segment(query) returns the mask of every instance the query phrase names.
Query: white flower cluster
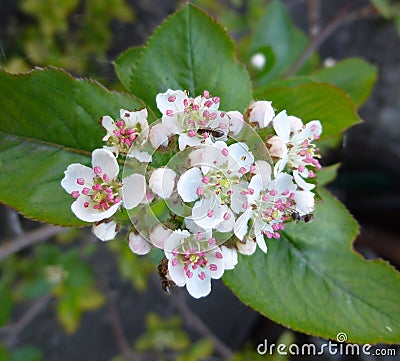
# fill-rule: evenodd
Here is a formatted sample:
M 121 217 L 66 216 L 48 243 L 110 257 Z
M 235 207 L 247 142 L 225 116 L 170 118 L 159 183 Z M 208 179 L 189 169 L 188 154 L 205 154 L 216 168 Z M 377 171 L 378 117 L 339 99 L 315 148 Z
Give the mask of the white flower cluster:
M 132 223 L 128 237 L 130 249 L 137 254 L 147 254 L 154 246 L 164 250 L 167 267 L 160 273 L 166 290 L 170 285 L 185 286 L 193 297 L 198 298 L 208 295 L 211 289 L 211 279 L 221 278 L 225 269 L 233 269 L 238 261 L 237 252 L 250 256 L 258 247 L 267 253 L 266 239 L 278 239 L 287 222 L 311 218 L 314 207 L 315 170 L 320 168 L 318 150 L 312 142 L 320 136 L 322 129 L 320 122 L 315 120 L 304 125 L 299 118 L 287 115 L 285 110 L 276 114 L 270 101 L 254 101 L 243 114 L 237 111 L 219 111 L 220 99 L 206 91 L 200 96 L 192 99 L 186 91 L 170 90 L 156 96 L 157 107 L 162 114 L 161 121 L 148 125 L 146 108 L 132 112 L 122 109 L 117 121 L 108 116 L 101 117 L 101 123 L 107 132 L 103 139 L 107 144 L 101 149 L 94 150 L 92 156 L 92 168 L 79 164 L 73 164 L 68 167 L 61 185 L 75 200 L 71 207 L 75 215 L 81 220 L 94 223 L 93 230 L 96 236 L 104 241 L 114 239 L 120 227 L 118 212 L 136 209 L 131 218 Z M 167 220 L 147 223 L 141 221 L 148 208 L 161 200 L 166 208 L 170 204 L 186 211 Z M 245 135 L 249 128 L 254 133 L 266 127 L 268 135 L 256 146 L 265 148 L 268 155 L 265 159 L 255 156 L 254 146 Z M 169 154 L 170 161 L 158 168 L 151 167 L 153 159 L 174 147 L 178 136 L 176 153 L 182 153 L 178 162 L 172 162 L 173 155 Z M 124 157 L 130 165 L 137 164 L 136 170 L 121 180 L 117 157 Z

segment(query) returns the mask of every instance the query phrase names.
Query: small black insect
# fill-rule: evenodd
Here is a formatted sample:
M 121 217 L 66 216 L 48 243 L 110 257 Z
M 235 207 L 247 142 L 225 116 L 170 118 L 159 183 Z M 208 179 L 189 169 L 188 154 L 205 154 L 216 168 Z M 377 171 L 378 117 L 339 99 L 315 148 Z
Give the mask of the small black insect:
M 170 288 L 177 285 L 172 281 L 173 280 L 168 279 L 167 275 L 168 273 L 168 260 L 167 258 L 163 258 L 160 262 L 158 266 L 158 271 L 161 281 L 161 287 L 164 292 L 168 294 L 172 293 L 171 292 Z
M 314 215 L 312 214 L 307 214 L 300 216 L 299 212 L 295 211 L 297 210 L 292 210 L 290 214 L 290 215 L 295 222 L 298 223 L 301 221 L 308 223 L 312 222 L 314 219 Z
M 210 128 L 201 128 L 197 129 L 197 135 L 203 135 L 206 133 L 211 136 L 212 140 L 214 141 L 224 137 L 225 135 L 225 134 L 222 130 Z

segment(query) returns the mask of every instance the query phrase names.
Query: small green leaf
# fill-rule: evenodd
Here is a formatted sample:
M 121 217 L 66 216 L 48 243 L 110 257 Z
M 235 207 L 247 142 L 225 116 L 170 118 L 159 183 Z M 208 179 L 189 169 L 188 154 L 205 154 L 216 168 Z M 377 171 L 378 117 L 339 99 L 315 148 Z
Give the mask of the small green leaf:
M 156 110 L 155 98 L 157 93 L 164 92 L 169 88 L 174 89 L 188 90 L 193 97 L 199 95 L 207 88 L 212 94 L 221 97 L 221 109 L 226 109 L 243 111 L 252 98 L 250 78 L 245 68 L 236 61 L 234 54 L 234 45 L 224 29 L 206 14 L 190 4 L 168 18 L 154 33 L 143 50 L 138 63 L 133 66 L 134 72 L 131 79 L 130 90 L 137 95 Z
M 332 67 L 326 68 L 310 75 L 312 78 L 318 81 L 327 82 L 345 90 L 350 96 L 356 105 L 358 107 L 366 101 L 370 94 L 377 78 L 377 71 L 376 67 L 361 59 L 354 58 L 352 59 L 347 59 L 339 62 Z
M 132 110 L 143 108 L 144 104 L 134 97 L 109 91 L 100 85 L 92 81 L 76 79 L 63 71 L 55 69 L 35 70 L 25 75 L 11 75 L 5 72 L 0 72 L 0 88 L 4 90 L 0 102 L 0 165 L 4 171 L 0 173 L 0 201 L 15 208 L 27 217 L 50 223 L 68 226 L 76 226 L 85 224 L 75 217 L 70 208 L 73 199 L 61 188 L 60 182 L 68 165 L 73 163 L 91 164 L 91 152 L 95 149 L 103 146 L 102 138 L 106 132 L 97 122 L 102 115 L 109 115 L 114 118 L 118 116 L 120 108 Z
M 327 192 L 321 189 L 322 200 L 317 203 L 314 223 L 288 224 L 280 240 L 268 240 L 268 254 L 258 251 L 250 257 L 241 256 L 235 270 L 224 273 L 224 281 L 242 301 L 273 320 L 293 329 L 324 338 L 335 339 L 339 332 L 345 332 L 349 342 L 366 343 L 400 343 L 400 275 L 386 262 L 379 260 L 365 260 L 351 249 L 351 243 L 359 230 L 357 224 L 342 204 Z
M 337 163 L 332 165 L 323 167 L 319 170 L 317 172 L 318 185 L 320 186 L 324 186 L 329 183 L 333 181 L 336 177 L 339 169 L 341 165 L 340 163 Z
M 135 70 L 138 63 L 139 63 L 140 57 L 143 51 L 144 47 L 132 47 L 122 53 L 114 63 L 114 67 L 117 75 L 119 79 L 126 89 L 128 90 L 130 89 L 131 79 L 132 75 Z
M 77 302 L 79 306 L 82 310 L 95 310 L 99 308 L 103 305 L 105 300 L 104 295 L 95 289 L 91 287 L 88 287 L 81 289 L 78 291 L 76 296 Z
M 73 333 L 78 328 L 81 316 L 81 311 L 80 307 L 76 304 L 75 299 L 72 294 L 67 294 L 59 299 L 57 307 L 57 317 L 64 329 L 68 333 Z
M 357 113 L 354 105 L 351 99 L 346 95 L 344 91 L 332 85 L 325 83 L 308 83 L 295 86 L 280 86 L 276 82 L 273 86 L 264 88 L 256 94 L 258 99 L 262 99 L 271 100 L 274 107 L 279 111 L 285 109 L 289 115 L 294 115 L 301 118 L 305 122 L 316 119 L 321 121 L 323 128 L 321 139 L 325 139 L 336 135 L 353 125 L 361 121 Z M 286 81 L 282 83 L 288 84 Z
M 251 55 L 257 53 L 259 48 L 267 46 L 271 47 L 275 60 L 272 68 L 266 75 L 261 78 L 257 78 L 256 85 L 260 86 L 269 82 L 285 74 L 290 67 L 298 58 L 308 45 L 308 39 L 293 23 L 285 7 L 280 1 L 274 0 L 269 3 L 260 19 L 258 24 L 255 29 L 250 49 Z

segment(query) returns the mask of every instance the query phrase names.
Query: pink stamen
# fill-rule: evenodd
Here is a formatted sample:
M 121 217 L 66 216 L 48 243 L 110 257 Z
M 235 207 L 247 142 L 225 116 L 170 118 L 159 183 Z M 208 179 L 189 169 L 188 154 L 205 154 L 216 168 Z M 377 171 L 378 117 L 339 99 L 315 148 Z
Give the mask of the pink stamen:
M 248 188 L 248 194 L 253 195 L 254 193 L 254 189 L 250 188 Z
M 243 175 L 244 174 L 248 171 L 247 170 L 245 167 L 240 167 L 240 170 L 239 168 L 238 172 Z
M 102 173 L 102 170 L 100 166 L 95 166 L 94 169 L 94 173 L 97 174 L 97 175 Z
M 215 245 L 216 243 L 216 239 L 215 238 L 211 238 L 208 240 L 208 244 L 211 246 Z
M 194 130 L 190 130 L 189 132 L 188 130 L 188 136 L 191 137 L 195 137 L 196 136 L 196 132 Z
M 272 190 L 268 193 L 272 196 L 276 196 L 278 193 L 278 191 L 276 190 Z
M 80 194 L 79 191 L 73 191 L 72 190 L 71 195 L 73 198 L 78 198 Z
M 220 102 L 220 98 L 216 96 L 212 98 L 213 102 L 216 104 Z
M 84 207 L 87 208 L 89 207 L 89 202 L 84 202 Z
M 175 266 L 174 267 L 178 265 L 178 260 L 175 258 L 173 258 L 171 264 L 173 265 L 171 266 Z
M 221 152 L 223 156 L 227 157 L 229 154 L 229 150 L 227 148 L 223 148 Z
M 202 187 L 197 187 L 196 192 L 197 195 L 200 196 L 204 195 L 204 188 Z
M 102 177 L 105 182 L 106 182 L 110 179 L 109 178 L 107 174 L 103 174 L 103 177 Z
M 96 191 L 101 191 L 102 189 L 102 185 L 100 184 L 96 184 L 92 186 L 92 189 Z
M 210 264 L 209 267 L 210 271 L 217 271 L 218 267 L 216 264 Z
M 211 218 L 214 216 L 215 212 L 214 210 L 210 209 L 209 211 L 208 209 L 207 215 L 210 219 Z
M 84 185 L 85 181 L 83 178 L 77 178 L 76 182 L 77 182 L 78 185 Z
M 209 100 L 205 102 L 204 105 L 209 108 L 210 107 L 211 107 L 213 103 L 211 102 L 213 101 Z
M 221 252 L 217 251 L 215 254 L 216 258 L 221 259 L 223 258 L 223 256 Z
M 210 96 L 210 94 L 208 90 L 204 90 L 203 93 L 204 98 L 208 99 Z
M 226 221 L 230 219 L 231 218 L 231 214 L 227 212 L 223 215 L 223 219 Z
M 227 125 L 226 124 L 221 122 L 221 123 L 218 124 L 218 128 L 222 129 L 226 129 L 227 127 Z
M 198 276 L 200 280 L 204 280 L 206 277 L 205 273 L 204 272 L 200 272 L 202 273 L 198 274 Z
M 267 237 L 267 238 L 271 239 L 273 236 L 271 232 L 267 231 L 266 230 L 265 234 Z
M 280 194 L 284 195 L 282 196 L 285 196 L 289 194 L 289 190 L 286 190 Z
M 114 200 L 114 204 L 120 203 L 122 200 L 120 197 L 116 197 Z
M 210 182 L 210 177 L 206 176 L 205 175 L 202 179 L 202 183 L 207 184 Z
M 248 202 L 244 202 L 242 205 L 243 210 L 244 209 L 247 209 L 249 206 Z
M 273 237 L 277 239 L 281 238 L 280 237 L 280 234 L 278 232 L 274 232 Z
M 251 165 L 250 168 L 250 172 L 251 174 L 255 174 L 256 172 L 256 167 L 253 165 Z
M 268 194 L 264 194 L 263 193 L 262 200 L 266 202 L 269 201 L 269 197 Z
M 124 126 L 125 124 L 123 120 L 118 120 L 116 123 L 117 127 L 121 127 L 120 128 Z
M 87 195 L 90 193 L 90 189 L 86 187 L 82 189 L 82 194 Z
M 207 110 L 204 110 L 202 115 L 206 118 L 209 118 L 210 114 L 211 113 Z
M 176 96 L 169 96 L 168 98 L 168 102 L 174 102 L 176 100 Z
M 217 113 L 213 112 L 211 113 L 210 114 L 209 119 L 211 120 L 215 120 L 217 116 Z
M 173 117 L 173 110 L 168 109 L 167 111 L 166 109 L 166 115 L 171 117 L 172 115 Z

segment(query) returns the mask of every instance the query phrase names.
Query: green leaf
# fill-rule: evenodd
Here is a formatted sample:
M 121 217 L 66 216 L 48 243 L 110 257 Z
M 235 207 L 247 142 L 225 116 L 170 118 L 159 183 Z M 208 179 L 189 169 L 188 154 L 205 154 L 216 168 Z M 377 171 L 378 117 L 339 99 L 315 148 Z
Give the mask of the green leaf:
M 174 89 L 188 90 L 193 97 L 199 95 L 207 88 L 212 94 L 221 97 L 221 110 L 238 110 L 243 111 L 252 98 L 250 78 L 245 68 L 236 61 L 234 54 L 234 45 L 224 29 L 203 12 L 192 5 L 188 5 L 168 18 L 155 32 L 149 40 L 134 70 L 131 80 L 130 90 L 137 95 L 156 110 L 155 98 L 157 93 L 164 92 L 169 88 Z
M 354 104 L 344 91 L 332 85 L 325 83 L 309 83 L 292 86 L 281 86 L 277 83 L 270 87 L 266 87 L 259 91 L 256 95 L 258 99 L 266 99 L 271 100 L 274 107 L 279 111 L 285 109 L 289 115 L 294 115 L 301 118 L 305 122 L 316 119 L 320 120 L 323 126 L 323 132 L 320 139 L 325 139 L 336 135 L 353 125 L 361 121 L 357 114 Z M 285 85 L 289 82 L 283 82 Z
M 5 72 L 0 72 L 0 87 L 3 91 L 0 102 L 0 166 L 4 171 L 0 173 L 0 202 L 10 205 L 28 217 L 49 223 L 70 226 L 84 225 L 84 223 L 75 217 L 70 208 L 73 199 L 60 187 L 60 182 L 68 165 L 77 162 L 87 165 L 91 164 L 91 152 L 95 149 L 103 146 L 102 138 L 106 132 L 97 122 L 102 115 L 109 115 L 114 118 L 118 116 L 120 108 L 132 110 L 145 107 L 143 103 L 134 97 L 110 91 L 93 81 L 77 79 L 62 71 L 55 69 L 35 70 L 25 75 L 11 75 Z
M 135 70 L 137 65 L 139 62 L 141 54 L 143 51 L 144 47 L 140 46 L 141 47 L 133 47 L 128 49 L 120 55 L 114 63 L 114 67 L 117 75 L 119 79 L 126 89 L 128 90 L 130 89 L 131 79 L 132 75 Z
M 253 55 L 258 52 L 260 48 L 267 46 L 271 47 L 274 55 L 274 63 L 272 69 L 264 76 L 256 81 L 256 85 L 260 86 L 269 82 L 285 74 L 293 63 L 297 60 L 308 44 L 308 38 L 293 24 L 285 7 L 280 1 L 275 0 L 270 2 L 255 29 L 250 49 L 250 54 Z
M 265 254 L 258 250 L 252 257 L 241 256 L 235 270 L 224 273 L 224 281 L 242 301 L 271 319 L 295 330 L 334 340 L 339 332 L 346 332 L 349 342 L 366 343 L 400 343 L 400 275 L 386 262 L 379 260 L 366 260 L 352 250 L 351 244 L 358 232 L 358 225 L 342 204 L 326 191 L 319 190 L 323 200 L 317 203 L 314 222 L 288 225 L 279 240 L 267 240 L 269 253 Z
M 325 166 L 323 167 L 319 170 L 317 172 L 318 186 L 323 186 L 331 182 L 336 179 L 337 175 L 337 173 L 341 165 L 340 163 L 336 163 L 334 164 L 329 166 Z
M 361 59 L 354 58 L 352 59 L 347 59 L 339 62 L 332 67 L 326 68 L 312 74 L 311 77 L 316 80 L 330 83 L 346 91 L 358 107 L 366 101 L 370 94 L 377 78 L 377 71 L 376 67 Z

